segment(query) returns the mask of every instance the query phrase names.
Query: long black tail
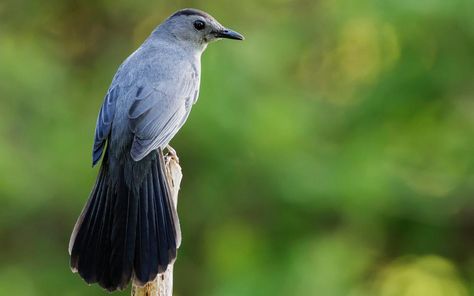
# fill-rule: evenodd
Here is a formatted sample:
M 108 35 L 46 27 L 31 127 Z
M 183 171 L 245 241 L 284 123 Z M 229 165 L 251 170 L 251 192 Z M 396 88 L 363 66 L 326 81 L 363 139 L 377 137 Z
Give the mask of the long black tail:
M 74 272 L 78 272 L 87 283 L 98 283 L 104 288 L 111 291 L 124 289 L 129 283 L 132 276 L 137 283 L 144 284 L 154 279 L 158 273 L 165 271 L 168 265 L 176 256 L 176 250 L 180 243 L 180 234 L 179 223 L 165 176 L 163 155 L 160 151 L 151 153 L 141 161 L 140 169 L 133 171 L 134 176 L 139 175 L 140 184 L 131 184 L 129 179 L 136 180 L 125 170 L 130 169 L 125 165 L 113 166 L 120 172 L 113 171 L 105 154 L 96 183 L 86 204 L 74 228 L 69 245 L 69 252 L 71 256 L 71 267 Z

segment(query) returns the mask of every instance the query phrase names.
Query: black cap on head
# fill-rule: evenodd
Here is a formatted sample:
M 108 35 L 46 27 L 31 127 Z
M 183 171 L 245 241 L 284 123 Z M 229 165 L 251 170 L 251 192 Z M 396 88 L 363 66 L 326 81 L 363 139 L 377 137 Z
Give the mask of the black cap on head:
M 179 16 L 186 16 L 197 15 L 206 18 L 212 18 L 210 15 L 200 10 L 191 8 L 187 8 L 178 11 L 171 16 L 171 18 Z

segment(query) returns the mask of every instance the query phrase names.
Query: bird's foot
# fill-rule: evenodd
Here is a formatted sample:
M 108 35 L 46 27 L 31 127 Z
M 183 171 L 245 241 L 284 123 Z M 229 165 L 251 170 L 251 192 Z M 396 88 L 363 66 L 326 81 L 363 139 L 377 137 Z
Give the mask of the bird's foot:
M 177 162 L 175 163 L 179 163 L 179 158 L 178 158 L 176 150 L 169 145 L 167 145 L 166 148 L 168 151 L 166 155 L 166 157 L 171 158 L 169 159 L 173 159 Z

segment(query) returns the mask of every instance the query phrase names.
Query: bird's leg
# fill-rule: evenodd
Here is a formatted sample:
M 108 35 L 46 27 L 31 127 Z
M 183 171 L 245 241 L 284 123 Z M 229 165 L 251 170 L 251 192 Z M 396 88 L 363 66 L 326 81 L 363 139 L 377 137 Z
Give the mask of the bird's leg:
M 166 156 L 172 158 L 170 159 L 174 159 L 177 163 L 179 163 L 179 159 L 177 155 L 176 150 L 169 145 L 167 145 L 166 148 L 168 151 L 166 155 Z

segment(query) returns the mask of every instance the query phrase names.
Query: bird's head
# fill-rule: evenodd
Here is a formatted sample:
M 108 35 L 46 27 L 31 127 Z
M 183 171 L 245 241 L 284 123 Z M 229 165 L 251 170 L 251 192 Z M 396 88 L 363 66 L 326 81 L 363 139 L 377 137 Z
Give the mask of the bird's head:
M 166 20 L 162 26 L 174 37 L 182 41 L 193 43 L 200 46 L 204 46 L 213 41 L 218 40 L 223 38 L 239 40 L 243 40 L 245 38 L 240 34 L 227 28 L 222 25 L 210 15 L 202 11 L 195 9 L 182 9 L 173 14 Z

